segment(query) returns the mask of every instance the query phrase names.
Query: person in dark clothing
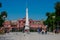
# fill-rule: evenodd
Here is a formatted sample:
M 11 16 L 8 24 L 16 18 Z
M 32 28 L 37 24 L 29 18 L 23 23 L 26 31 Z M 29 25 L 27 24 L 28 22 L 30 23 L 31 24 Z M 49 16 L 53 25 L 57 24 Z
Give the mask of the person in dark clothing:
M 38 27 L 37 31 L 38 31 L 39 34 L 42 30 L 43 29 Z
M 47 34 L 47 29 L 46 27 L 45 34 Z
M 23 34 L 24 33 L 25 25 L 22 30 Z

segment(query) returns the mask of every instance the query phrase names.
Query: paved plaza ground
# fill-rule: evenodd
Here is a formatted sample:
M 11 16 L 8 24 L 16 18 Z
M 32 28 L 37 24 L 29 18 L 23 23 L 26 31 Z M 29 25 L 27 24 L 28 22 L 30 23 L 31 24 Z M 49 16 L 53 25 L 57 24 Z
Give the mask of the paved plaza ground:
M 48 32 L 48 34 L 45 34 L 41 35 L 43 34 L 39 34 L 36 32 L 30 32 L 30 34 L 19 32 L 9 32 L 11 33 L 7 33 L 3 35 L 0 35 L 0 40 L 60 40 L 60 34 L 56 34 Z

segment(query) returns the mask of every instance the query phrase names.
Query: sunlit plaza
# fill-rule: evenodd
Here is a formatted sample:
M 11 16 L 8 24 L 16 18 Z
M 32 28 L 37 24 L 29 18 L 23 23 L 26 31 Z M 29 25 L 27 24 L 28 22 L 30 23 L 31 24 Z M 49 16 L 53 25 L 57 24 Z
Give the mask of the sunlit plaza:
M 39 0 L 16 0 L 12 1 L 14 0 L 8 0 L 10 1 L 6 0 L 2 1 L 4 0 L 0 0 L 1 1 L 0 4 L 0 40 L 60 40 L 60 0 L 54 0 L 48 1 L 50 0 L 43 0 L 45 1 L 41 0 L 43 1 Z
M 48 34 L 41 34 L 40 32 L 40 34 L 36 32 L 30 32 L 29 34 L 20 32 L 9 32 L 11 33 L 7 33 L 3 35 L 0 35 L 0 40 L 60 40 L 60 34 L 56 34 L 48 32 Z

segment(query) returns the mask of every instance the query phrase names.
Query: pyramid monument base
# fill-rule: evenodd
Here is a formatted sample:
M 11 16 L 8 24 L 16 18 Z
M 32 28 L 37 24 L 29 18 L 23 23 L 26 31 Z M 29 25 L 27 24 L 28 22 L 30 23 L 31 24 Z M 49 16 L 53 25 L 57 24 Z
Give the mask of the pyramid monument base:
M 24 31 L 24 32 L 29 33 L 30 31 L 30 29 L 28 25 L 26 25 Z

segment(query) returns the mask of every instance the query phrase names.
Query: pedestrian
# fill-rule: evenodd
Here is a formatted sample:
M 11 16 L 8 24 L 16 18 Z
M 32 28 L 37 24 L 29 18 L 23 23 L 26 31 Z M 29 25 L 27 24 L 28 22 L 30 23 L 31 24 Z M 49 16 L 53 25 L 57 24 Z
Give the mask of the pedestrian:
M 22 30 L 23 34 L 25 30 L 24 31 L 25 27 L 25 25 Z
M 47 30 L 46 29 L 45 34 L 47 34 Z
M 37 30 L 38 32 L 39 34 L 42 30 L 42 26 L 41 29 L 39 26 Z
M 42 34 L 46 33 L 45 32 L 44 28 L 42 28 Z
M 37 32 L 39 33 L 39 28 L 37 28 Z
M 45 34 L 47 34 L 47 24 L 44 29 L 45 30 Z
M 45 28 L 45 34 L 47 34 L 47 28 Z
M 55 34 L 59 32 L 57 31 L 59 30 L 55 29 Z

